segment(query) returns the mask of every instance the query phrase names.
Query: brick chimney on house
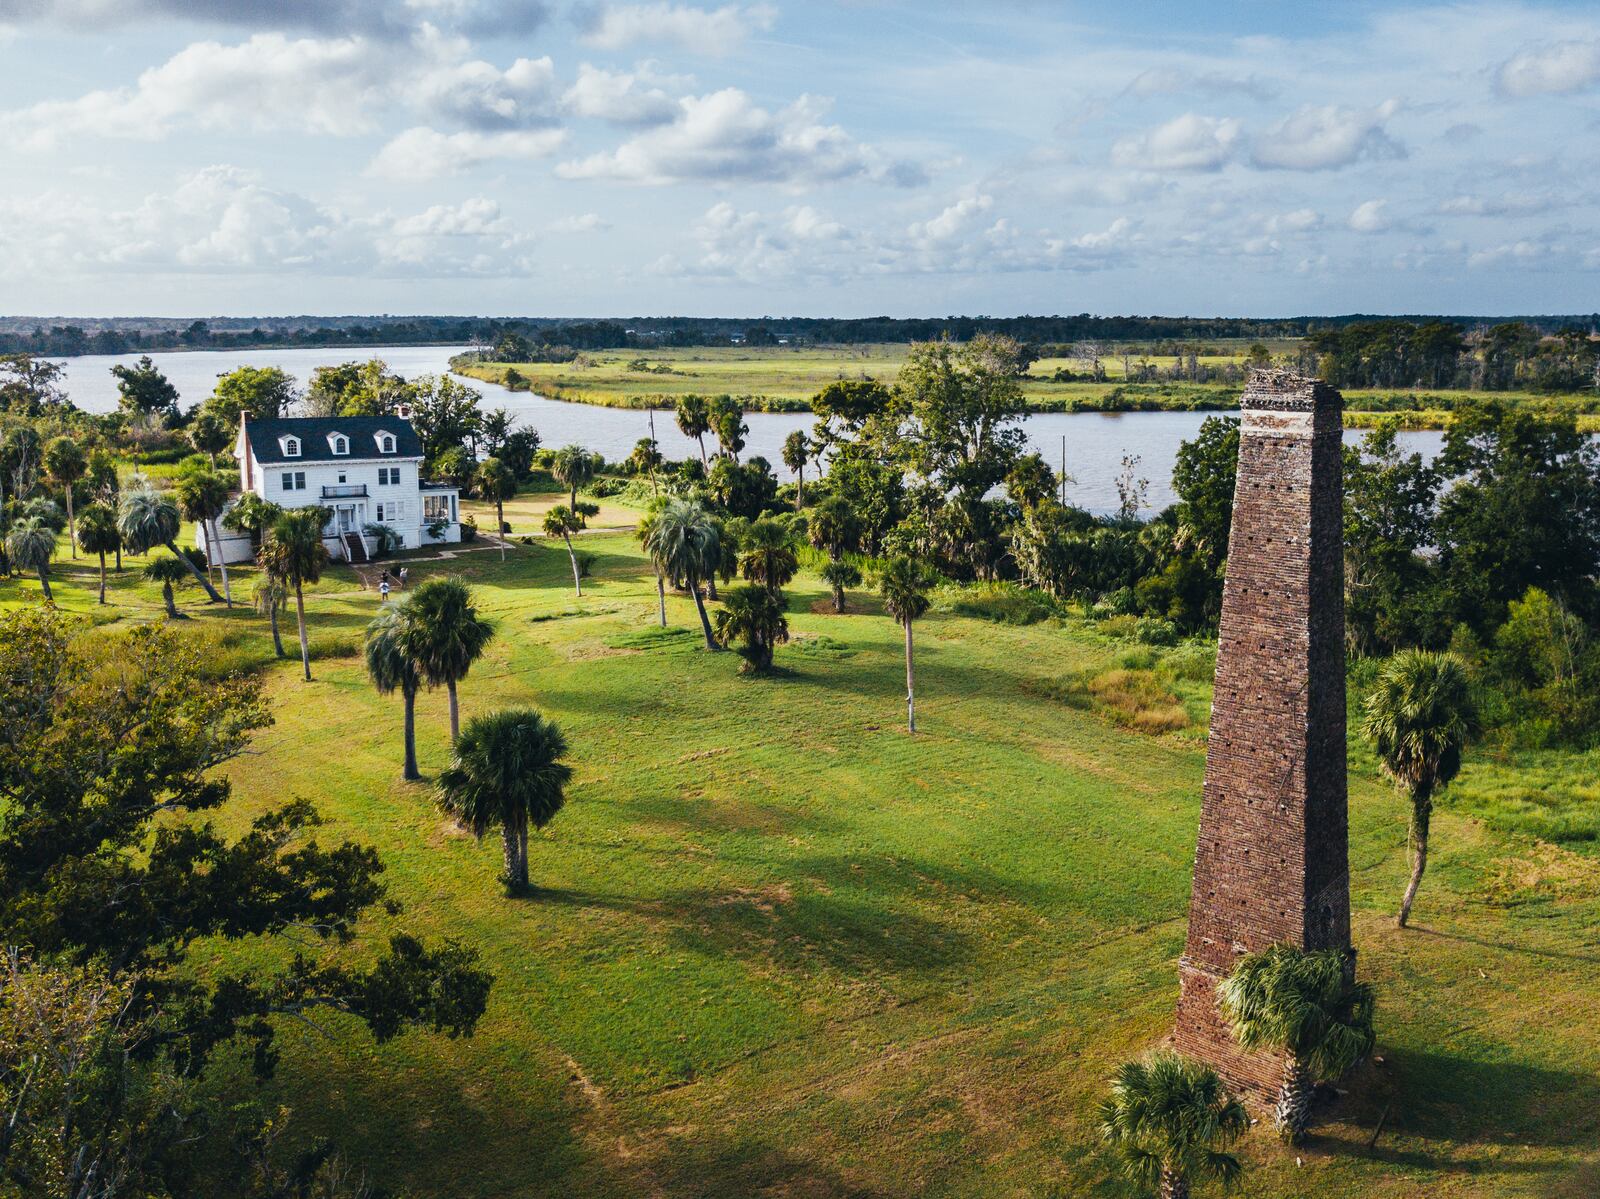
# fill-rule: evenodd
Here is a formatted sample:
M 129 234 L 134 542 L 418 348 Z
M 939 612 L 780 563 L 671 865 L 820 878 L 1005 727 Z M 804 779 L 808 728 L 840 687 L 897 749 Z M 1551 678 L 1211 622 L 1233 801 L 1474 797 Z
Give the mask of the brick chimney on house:
M 1244 1097 L 1270 1101 L 1282 1078 L 1276 1056 L 1242 1053 L 1215 1004 L 1215 989 L 1242 956 L 1281 942 L 1308 949 L 1350 948 L 1342 531 L 1342 396 L 1321 381 L 1275 371 L 1253 371 L 1243 396 L 1240 446 L 1187 942 L 1180 966 L 1181 988 L 1174 1041 L 1179 1051 L 1210 1063 Z

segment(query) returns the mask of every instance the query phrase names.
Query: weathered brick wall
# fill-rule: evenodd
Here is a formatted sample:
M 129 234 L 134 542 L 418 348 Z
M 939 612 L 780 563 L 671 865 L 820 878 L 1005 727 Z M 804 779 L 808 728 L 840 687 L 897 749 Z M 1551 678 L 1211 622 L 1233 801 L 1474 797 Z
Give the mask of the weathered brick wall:
M 1308 948 L 1349 947 L 1342 551 L 1341 396 L 1320 381 L 1266 371 L 1253 373 L 1242 400 L 1241 441 L 1187 943 L 1181 963 L 1175 1042 L 1180 1051 L 1211 1062 L 1245 1096 L 1261 1100 L 1277 1090 L 1279 1064 L 1269 1056 L 1242 1055 L 1215 1006 L 1214 989 L 1241 956 L 1281 941 Z

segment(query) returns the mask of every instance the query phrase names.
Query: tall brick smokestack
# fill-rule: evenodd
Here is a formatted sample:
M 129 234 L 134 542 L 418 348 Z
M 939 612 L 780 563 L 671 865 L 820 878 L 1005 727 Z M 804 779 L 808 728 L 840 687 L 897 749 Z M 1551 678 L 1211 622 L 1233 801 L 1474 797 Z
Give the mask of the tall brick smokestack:
M 1321 381 L 1273 371 L 1253 372 L 1242 399 L 1241 438 L 1187 941 L 1181 964 L 1175 1043 L 1179 1051 L 1212 1063 L 1232 1086 L 1251 1098 L 1271 1099 L 1281 1079 L 1279 1059 L 1240 1051 L 1215 1004 L 1215 988 L 1242 956 L 1281 942 L 1308 949 L 1350 948 L 1346 763 L 1341 448 L 1342 396 Z

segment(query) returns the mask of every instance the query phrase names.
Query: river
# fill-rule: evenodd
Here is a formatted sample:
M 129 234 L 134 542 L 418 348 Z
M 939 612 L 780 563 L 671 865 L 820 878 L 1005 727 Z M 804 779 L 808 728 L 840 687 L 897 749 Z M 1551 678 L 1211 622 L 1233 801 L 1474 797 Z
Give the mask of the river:
M 1117 482 L 1124 454 L 1138 457 L 1137 476 L 1149 480 L 1147 503 L 1155 511 L 1174 501 L 1170 473 L 1180 444 L 1193 437 L 1208 413 L 1152 412 L 1147 413 L 1041 413 L 1028 416 L 1023 423 L 1031 447 L 1059 470 L 1064 437 L 1069 501 L 1100 513 L 1118 506 Z M 242 365 L 280 367 L 304 386 L 316 367 L 377 355 L 402 377 L 448 372 L 448 360 L 466 346 L 403 346 L 160 352 L 149 355 L 179 391 L 180 404 L 186 408 L 208 397 L 218 376 Z M 484 394 L 484 408 L 504 407 L 538 431 L 545 447 L 579 443 L 613 461 L 626 457 L 637 440 L 651 434 L 648 412 L 557 401 L 475 380 L 464 380 Z M 93 413 L 115 409 L 118 397 L 111 365 L 136 361 L 138 354 L 84 356 L 66 359 L 66 391 L 75 404 Z M 746 457 L 759 454 L 772 463 L 781 479 L 791 477 L 781 464 L 781 444 L 791 430 L 811 428 L 812 416 L 802 413 L 749 413 Z M 674 460 L 699 454 L 694 442 L 680 434 L 669 412 L 657 411 L 653 427 L 663 453 Z M 1436 454 L 1443 437 L 1438 432 L 1403 432 L 1402 447 Z M 1360 439 L 1359 431 L 1346 430 L 1347 443 Z

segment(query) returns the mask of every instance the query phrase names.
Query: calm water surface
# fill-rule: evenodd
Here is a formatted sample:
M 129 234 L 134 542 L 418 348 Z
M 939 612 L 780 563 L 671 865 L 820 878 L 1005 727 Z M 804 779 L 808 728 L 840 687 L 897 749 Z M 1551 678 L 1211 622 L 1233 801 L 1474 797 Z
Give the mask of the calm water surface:
M 1117 507 L 1116 483 L 1124 454 L 1138 456 L 1137 474 L 1149 480 L 1148 503 L 1156 511 L 1172 502 L 1171 471 L 1180 443 L 1193 437 L 1208 413 L 1161 412 L 1153 413 L 1048 413 L 1029 416 L 1023 424 L 1031 446 L 1059 471 L 1064 437 L 1069 500 L 1097 512 Z M 153 353 L 151 357 L 178 389 L 182 406 L 197 404 L 210 394 L 217 377 L 241 365 L 280 367 L 304 385 L 317 367 L 370 356 L 382 357 L 393 371 L 404 376 L 447 373 L 449 358 L 467 348 L 460 346 L 347 347 Z M 465 380 L 483 393 L 485 408 L 504 407 L 538 431 L 545 446 L 579 443 L 611 460 L 624 459 L 638 439 L 651 435 L 650 413 L 556 401 L 474 380 Z M 80 407 L 97 413 L 115 409 L 118 398 L 111 365 L 136 361 L 139 354 L 85 356 L 66 360 L 67 392 Z M 784 479 L 791 477 L 781 464 L 781 444 L 790 431 L 812 427 L 810 414 L 749 413 L 746 455 L 765 456 Z M 676 460 L 698 454 L 696 443 L 680 434 L 670 413 L 658 410 L 653 426 L 663 454 Z M 1436 454 L 1443 438 L 1439 432 L 1402 433 L 1402 447 Z M 1359 440 L 1360 432 L 1346 431 L 1346 442 Z

